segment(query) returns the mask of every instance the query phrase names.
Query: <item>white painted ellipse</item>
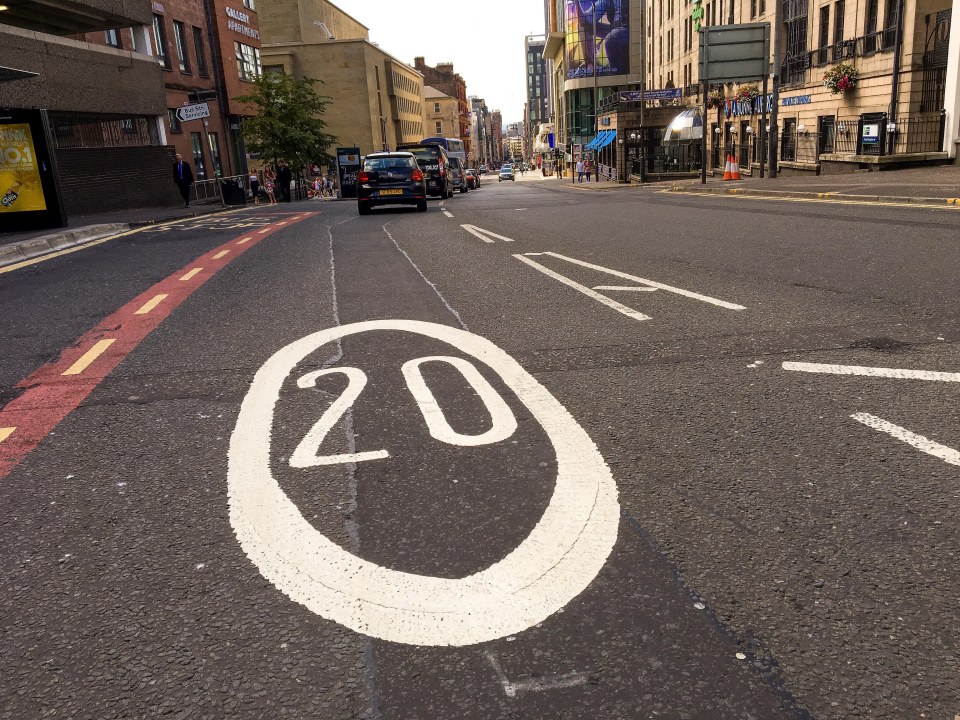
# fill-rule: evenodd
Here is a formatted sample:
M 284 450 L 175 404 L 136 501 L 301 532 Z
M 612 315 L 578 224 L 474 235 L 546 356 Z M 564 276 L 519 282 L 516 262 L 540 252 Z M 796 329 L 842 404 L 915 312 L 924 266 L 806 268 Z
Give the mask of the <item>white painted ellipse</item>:
M 259 369 L 245 398 L 230 442 L 228 478 L 230 520 L 242 548 L 261 573 L 286 595 L 316 613 L 365 635 L 400 643 L 431 646 L 462 646 L 488 641 L 524 631 L 554 614 L 582 592 L 602 569 L 616 541 L 619 522 L 617 487 L 595 444 L 564 407 L 509 355 L 483 337 L 444 325 L 408 320 L 382 320 L 351 324 L 314 333 L 279 350 Z M 542 425 L 556 453 L 558 470 L 555 489 L 543 516 L 525 540 L 502 560 L 470 576 L 453 580 L 391 570 L 362 559 L 329 540 L 308 522 L 278 484 L 270 470 L 271 439 L 274 411 L 284 382 L 298 363 L 323 345 L 344 337 L 373 331 L 396 331 L 418 334 L 447 343 L 490 367 Z

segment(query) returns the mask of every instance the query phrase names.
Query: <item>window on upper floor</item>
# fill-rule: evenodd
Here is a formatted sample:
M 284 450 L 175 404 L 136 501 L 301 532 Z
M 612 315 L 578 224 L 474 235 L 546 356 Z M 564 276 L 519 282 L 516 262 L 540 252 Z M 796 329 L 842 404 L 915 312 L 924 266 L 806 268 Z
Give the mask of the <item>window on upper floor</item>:
M 157 50 L 157 56 L 159 64 L 166 70 L 172 69 L 166 35 L 163 16 L 153 14 L 153 26 L 155 43 Z
M 116 29 L 112 29 L 105 31 L 105 41 L 107 45 L 118 49 L 122 48 L 122 44 L 121 40 L 120 31 Z
M 174 36 L 180 71 L 183 73 L 190 73 L 190 65 L 187 50 L 187 45 L 185 28 L 183 23 L 179 21 L 173 21 Z

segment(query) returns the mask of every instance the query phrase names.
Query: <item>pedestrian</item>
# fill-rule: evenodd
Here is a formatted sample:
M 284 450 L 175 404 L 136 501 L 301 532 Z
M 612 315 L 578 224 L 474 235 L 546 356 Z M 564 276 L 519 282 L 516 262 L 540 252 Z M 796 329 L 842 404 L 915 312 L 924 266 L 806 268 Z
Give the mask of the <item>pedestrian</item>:
M 273 205 L 277 203 L 276 196 L 276 187 L 275 183 L 276 177 L 273 167 L 268 165 L 264 170 L 264 187 L 267 198 L 270 205 Z
M 334 198 L 334 182 L 332 177 L 329 173 L 326 177 L 326 186 L 328 197 Z
M 176 153 L 176 161 L 173 168 L 173 179 L 178 188 L 185 203 L 184 208 L 189 207 L 190 201 L 190 193 L 191 187 L 194 182 L 194 176 L 190 164 L 182 159 L 182 155 Z
M 592 167 L 592 161 L 588 159 L 584 162 L 584 167 L 583 169 L 586 176 L 587 183 L 591 183 Z
M 582 185 L 585 166 L 583 159 L 579 159 L 576 163 L 575 169 L 577 176 L 577 183 Z
M 278 200 L 287 203 L 291 202 L 290 187 L 292 180 L 292 173 L 285 161 L 280 161 L 277 173 Z
M 260 184 L 259 176 L 256 171 L 251 171 L 249 177 L 250 188 L 255 206 L 260 204 L 259 196 Z

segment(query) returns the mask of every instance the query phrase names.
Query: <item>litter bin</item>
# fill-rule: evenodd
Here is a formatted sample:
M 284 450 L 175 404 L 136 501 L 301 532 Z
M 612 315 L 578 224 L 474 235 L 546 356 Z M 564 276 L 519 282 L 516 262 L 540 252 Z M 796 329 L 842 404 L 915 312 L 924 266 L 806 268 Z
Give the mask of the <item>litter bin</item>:
M 247 203 L 245 190 L 236 179 L 228 179 L 221 182 L 221 189 L 223 204 L 230 206 L 241 206 Z

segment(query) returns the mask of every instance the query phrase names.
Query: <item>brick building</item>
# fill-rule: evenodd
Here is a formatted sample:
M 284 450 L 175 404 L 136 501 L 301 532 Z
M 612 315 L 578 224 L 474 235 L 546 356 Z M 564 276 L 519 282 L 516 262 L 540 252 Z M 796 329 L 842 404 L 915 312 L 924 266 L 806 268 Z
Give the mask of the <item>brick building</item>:
M 458 74 L 454 72 L 453 63 L 442 63 L 432 67 L 425 64 L 425 58 L 421 56 L 414 58 L 414 68 L 423 75 L 425 85 L 433 87 L 446 95 L 456 99 L 458 106 L 458 121 L 459 127 L 456 137 L 464 142 L 465 151 L 469 157 L 472 150 L 470 143 L 471 108 L 468 100 L 465 80 Z

